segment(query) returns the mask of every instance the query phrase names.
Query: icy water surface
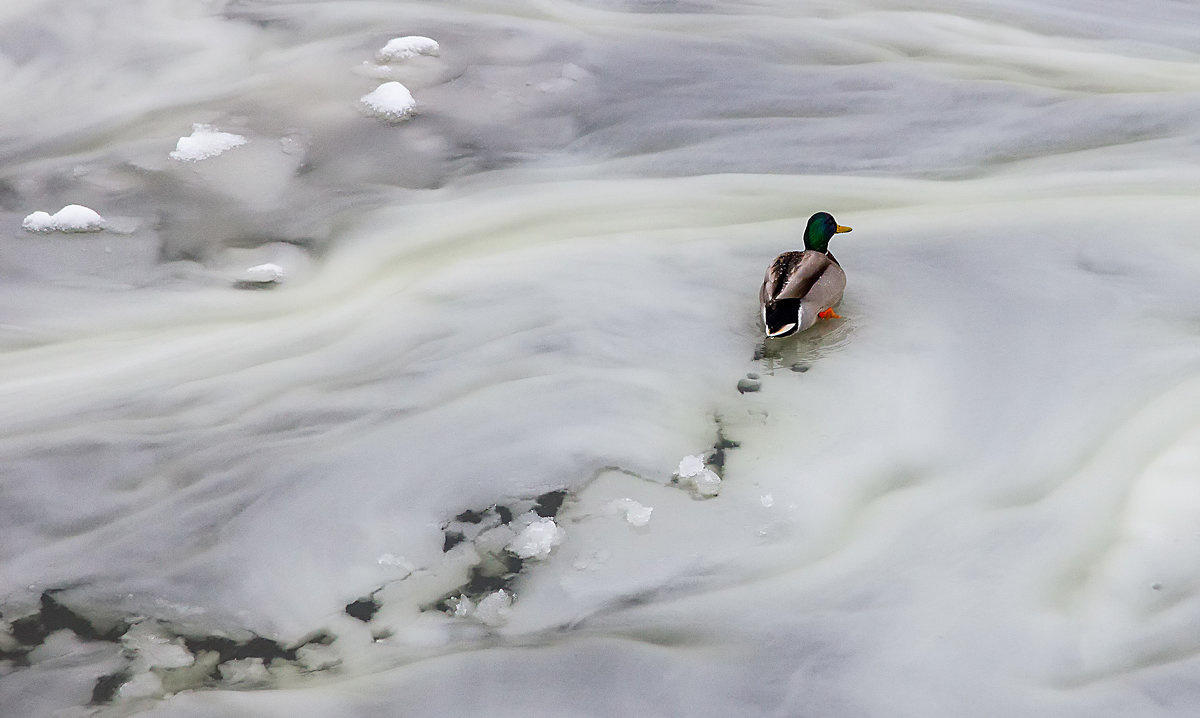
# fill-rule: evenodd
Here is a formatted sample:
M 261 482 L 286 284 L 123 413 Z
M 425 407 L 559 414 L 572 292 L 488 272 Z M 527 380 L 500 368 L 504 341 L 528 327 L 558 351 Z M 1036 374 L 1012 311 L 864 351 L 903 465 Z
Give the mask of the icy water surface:
M 1181 2 L 665 2 L 617 1 L 502 3 L 18 0 L 0 8 L 0 710 L 6 716 L 694 715 L 699 716 L 1193 716 L 1200 695 L 1200 164 L 1200 8 Z M 855 229 L 832 245 L 850 280 L 840 315 L 797 338 L 763 345 L 755 301 L 763 270 L 777 253 L 798 246 L 806 217 L 821 209 Z

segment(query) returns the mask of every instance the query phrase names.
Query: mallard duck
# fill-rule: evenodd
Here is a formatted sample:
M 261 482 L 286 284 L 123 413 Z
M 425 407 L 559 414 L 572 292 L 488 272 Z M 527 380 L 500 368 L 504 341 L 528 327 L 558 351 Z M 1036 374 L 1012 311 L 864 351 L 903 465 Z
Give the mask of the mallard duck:
M 760 293 L 762 317 L 767 337 L 784 337 L 809 328 L 820 318 L 839 318 L 832 308 L 841 300 L 846 282 L 844 271 L 827 247 L 834 234 L 850 232 L 850 227 L 838 225 L 832 216 L 825 212 L 819 212 L 809 217 L 804 236 L 804 251 L 788 251 L 776 257 L 767 270 Z

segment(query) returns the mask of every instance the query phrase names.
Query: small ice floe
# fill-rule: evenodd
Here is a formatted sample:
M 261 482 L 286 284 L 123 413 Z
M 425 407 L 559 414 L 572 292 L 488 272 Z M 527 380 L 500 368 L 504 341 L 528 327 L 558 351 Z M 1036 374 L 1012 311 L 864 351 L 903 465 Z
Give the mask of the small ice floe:
M 532 522 L 521 531 L 506 547 L 510 551 L 523 559 L 544 559 L 550 554 L 552 550 L 563 542 L 565 538 L 565 531 L 551 518 L 542 517 Z
M 416 103 L 410 91 L 401 82 L 391 81 L 382 84 L 373 91 L 362 97 L 360 101 L 372 114 L 390 121 L 399 121 L 412 115 L 416 107 Z
M 93 210 L 84 206 L 72 204 L 64 207 L 52 215 L 42 211 L 36 211 L 25 217 L 22 223 L 23 228 L 29 231 L 40 232 L 50 232 L 54 231 L 69 232 L 95 232 L 104 229 L 107 221 Z
M 641 504 L 633 499 L 627 498 L 615 499 L 610 503 L 610 507 L 614 510 L 619 513 L 623 512 L 626 521 L 631 525 L 635 527 L 642 527 L 648 524 L 652 514 L 653 508 Z
M 247 143 L 246 138 L 240 135 L 220 131 L 213 125 L 199 124 L 193 124 L 191 136 L 181 137 L 178 141 L 175 150 L 169 154 L 170 158 L 181 161 L 195 162 L 217 156 L 231 149 L 238 147 Z
M 285 271 L 280 265 L 272 263 L 266 263 L 247 268 L 238 275 L 235 281 L 235 286 L 239 288 L 248 289 L 268 288 L 276 285 L 282 281 L 286 275 Z
M 257 283 L 272 283 L 281 281 L 285 276 L 285 271 L 280 265 L 272 263 L 265 263 L 247 268 L 244 273 L 244 280 Z
M 513 601 L 513 594 L 505 589 L 499 589 L 482 597 L 477 603 L 465 596 L 460 596 L 449 600 L 453 606 L 453 615 L 457 618 L 473 618 L 486 625 L 495 627 L 504 624 L 511 614 L 511 608 Z
M 436 41 L 430 38 L 421 36 L 405 36 L 391 39 L 376 55 L 378 62 L 385 63 L 406 60 L 420 55 L 435 56 L 439 55 L 440 47 Z
M 706 468 L 702 455 L 690 455 L 684 457 L 679 464 L 676 473 L 680 478 L 690 478 L 702 472 Z
M 152 698 L 161 698 L 165 692 L 159 675 L 149 671 L 134 675 L 118 688 L 114 697 L 121 701 L 131 701 Z
M 129 629 L 121 638 L 121 643 L 126 652 L 135 656 L 134 667 L 140 671 L 153 667 L 166 669 L 184 667 L 194 663 L 195 657 L 186 647 L 183 640 L 166 632 L 155 621 L 142 621 Z
M 448 599 L 448 602 L 453 609 L 452 616 L 459 618 L 465 618 L 471 616 L 475 610 L 475 604 L 468 596 L 459 596 Z
M 760 499 L 761 505 L 765 508 L 769 508 L 773 506 L 775 502 L 773 495 L 768 493 L 761 496 Z
M 676 473 L 682 485 L 690 486 L 696 495 L 702 498 L 709 498 L 717 495 L 720 490 L 721 478 L 714 472 L 706 467 L 702 456 L 695 455 L 685 457 L 681 460 Z
M 473 616 L 478 620 L 488 626 L 499 626 L 507 621 L 512 612 L 513 594 L 504 589 L 500 589 L 482 598 L 474 608 Z
M 256 657 L 229 660 L 219 665 L 218 670 L 222 680 L 230 684 L 249 685 L 264 685 L 270 681 L 271 675 L 262 658 Z

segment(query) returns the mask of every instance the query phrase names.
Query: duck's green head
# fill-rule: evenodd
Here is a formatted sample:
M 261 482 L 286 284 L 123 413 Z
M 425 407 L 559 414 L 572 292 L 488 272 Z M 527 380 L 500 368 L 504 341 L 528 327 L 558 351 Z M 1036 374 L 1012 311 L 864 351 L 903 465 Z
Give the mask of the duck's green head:
M 825 212 L 818 212 L 809 218 L 804 236 L 804 243 L 805 249 L 823 252 L 828 252 L 828 244 L 833 235 L 839 233 L 844 233 L 852 231 L 850 227 L 838 225 L 832 216 Z

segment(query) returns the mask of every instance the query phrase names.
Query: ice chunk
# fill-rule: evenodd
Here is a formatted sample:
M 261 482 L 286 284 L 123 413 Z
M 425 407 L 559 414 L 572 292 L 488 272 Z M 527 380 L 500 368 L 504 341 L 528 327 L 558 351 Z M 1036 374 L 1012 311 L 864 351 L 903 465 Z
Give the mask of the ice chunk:
M 276 283 L 282 280 L 286 274 L 284 270 L 280 265 L 272 263 L 266 263 L 248 268 L 244 271 L 240 281 L 257 284 L 265 284 Z
M 164 691 L 162 681 L 158 675 L 149 671 L 135 674 L 129 681 L 124 683 L 118 688 L 116 696 L 119 700 L 128 701 L 146 698 L 154 698 L 161 697 Z
M 715 496 L 720 492 L 721 478 L 716 473 L 709 469 L 705 468 L 698 473 L 686 478 L 681 481 L 684 485 L 690 485 L 696 495 L 703 498 L 707 498 Z
M 269 681 L 271 676 L 262 658 L 252 657 L 240 659 L 230 660 L 220 664 L 218 669 L 222 679 L 230 683 L 239 684 L 263 684 Z
M 453 608 L 453 615 L 458 618 L 465 618 L 474 614 L 475 610 L 475 604 L 468 596 L 459 596 L 450 599 L 448 602 Z
M 312 671 L 325 670 L 340 665 L 342 659 L 338 653 L 330 646 L 315 644 L 307 644 L 297 648 L 297 659 L 305 671 Z
M 677 471 L 677 475 L 682 478 L 689 478 L 697 475 L 705 470 L 704 458 L 700 455 L 691 455 L 683 458 L 680 462 Z
M 420 36 L 405 36 L 391 39 L 377 54 L 377 60 L 382 63 L 406 60 L 420 55 L 437 56 L 441 50 L 439 44 L 431 38 Z
M 500 554 L 516 537 L 516 532 L 507 525 L 500 525 L 487 530 L 479 534 L 475 540 L 476 550 L 485 553 Z
M 415 111 L 416 103 L 410 91 L 400 82 L 393 81 L 384 83 L 374 90 L 361 98 L 361 103 L 374 114 L 388 120 L 395 121 L 407 118 Z
M 499 589 L 480 600 L 474 611 L 475 618 L 489 626 L 497 626 L 505 623 L 511 614 L 512 594 L 504 589 Z
M 508 544 L 507 549 L 524 559 L 542 559 L 547 557 L 554 547 L 558 546 L 565 538 L 565 531 L 554 522 L 553 518 L 539 518 L 528 525 Z
M 181 691 L 201 687 L 220 663 L 220 654 L 216 651 L 201 651 L 192 665 L 176 668 L 162 669 L 157 672 L 162 684 L 162 690 L 166 693 L 177 693 Z
M 25 217 L 22 224 L 23 228 L 30 231 L 43 232 L 57 231 L 68 232 L 93 232 L 102 230 L 106 222 L 104 218 L 92 209 L 79 205 L 72 204 L 64 207 L 52 215 L 42 211 L 36 211 Z
M 760 501 L 763 507 L 768 508 L 772 507 L 775 502 L 773 495 L 768 493 L 761 496 Z
M 199 124 L 193 124 L 191 136 L 179 138 L 175 150 L 169 154 L 170 158 L 181 161 L 195 162 L 217 156 L 229 150 L 246 144 L 246 138 L 240 135 L 220 131 L 212 125 Z
M 654 508 L 643 505 L 636 501 L 629 498 L 621 498 L 611 502 L 610 506 L 620 512 L 624 512 L 626 521 L 631 525 L 635 527 L 640 527 L 645 526 L 649 521 Z
M 706 467 L 703 455 L 691 455 L 684 457 L 680 462 L 675 474 L 683 486 L 691 486 L 695 494 L 706 498 L 719 494 L 721 480 L 719 475 Z
M 185 646 L 183 640 L 164 631 L 153 621 L 143 621 L 130 628 L 121 638 L 121 643 L 126 652 L 135 655 L 134 666 L 139 670 L 151 667 L 164 668 L 177 668 L 192 665 L 196 658 Z

